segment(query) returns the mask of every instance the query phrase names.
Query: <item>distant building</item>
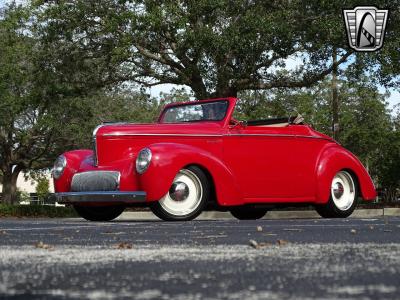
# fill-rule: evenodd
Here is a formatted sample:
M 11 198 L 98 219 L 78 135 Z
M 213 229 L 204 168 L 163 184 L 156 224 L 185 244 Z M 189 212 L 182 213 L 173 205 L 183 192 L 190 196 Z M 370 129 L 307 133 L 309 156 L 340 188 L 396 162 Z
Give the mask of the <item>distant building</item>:
M 25 180 L 24 175 L 23 173 L 20 173 L 17 180 L 17 186 L 18 190 L 29 193 L 36 193 L 36 188 L 37 184 L 35 181 L 28 179 L 30 180 Z M 50 172 L 49 171 L 47 175 L 46 173 L 46 177 L 49 181 L 49 192 L 53 193 L 54 191 L 53 180 L 52 180 Z M 0 191 L 2 191 L 2 186 L 0 182 Z

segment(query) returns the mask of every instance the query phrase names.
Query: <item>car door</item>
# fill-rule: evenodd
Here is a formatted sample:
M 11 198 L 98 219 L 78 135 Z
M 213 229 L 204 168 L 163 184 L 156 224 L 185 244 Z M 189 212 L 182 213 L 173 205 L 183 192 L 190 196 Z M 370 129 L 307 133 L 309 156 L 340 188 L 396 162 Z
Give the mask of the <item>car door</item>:
M 294 149 L 296 141 L 290 126 L 283 127 L 263 126 L 242 126 L 238 125 L 229 129 L 223 140 L 223 156 L 226 163 L 238 181 L 246 202 L 279 202 L 280 199 L 284 199 L 296 197 L 296 192 L 292 187 L 291 183 L 295 178 L 292 171 L 295 160 L 295 154 Z
M 315 135 L 314 131 L 308 126 L 293 126 L 293 132 L 296 137 L 296 156 L 300 158 L 295 161 L 297 167 L 294 174 L 297 178 L 293 181 L 293 185 L 296 190 L 299 197 L 303 197 L 311 200 L 315 199 L 318 184 L 316 176 L 316 172 L 318 167 L 318 162 L 320 158 L 321 152 L 324 147 L 329 141 L 320 135 Z

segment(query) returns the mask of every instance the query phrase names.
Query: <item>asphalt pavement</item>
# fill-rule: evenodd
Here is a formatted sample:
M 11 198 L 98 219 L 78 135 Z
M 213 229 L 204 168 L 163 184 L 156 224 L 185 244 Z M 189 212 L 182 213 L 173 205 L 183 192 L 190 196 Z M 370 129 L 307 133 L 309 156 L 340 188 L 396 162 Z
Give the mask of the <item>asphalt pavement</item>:
M 231 220 L 198 220 L 187 222 L 138 221 L 125 219 L 107 223 L 89 222 L 78 219 L 0 219 L 0 299 L 239 299 L 400 299 L 400 217 L 382 217 L 377 218 L 327 219 L 298 219 L 243 221 Z

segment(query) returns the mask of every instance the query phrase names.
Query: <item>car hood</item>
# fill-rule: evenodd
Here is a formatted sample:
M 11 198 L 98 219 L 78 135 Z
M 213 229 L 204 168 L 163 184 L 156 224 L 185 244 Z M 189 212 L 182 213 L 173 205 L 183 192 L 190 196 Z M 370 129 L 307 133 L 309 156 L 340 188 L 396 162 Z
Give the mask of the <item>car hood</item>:
M 164 135 L 168 134 L 175 135 L 180 134 L 185 135 L 198 134 L 202 134 L 206 135 L 210 134 L 220 134 L 222 126 L 216 122 L 200 122 L 196 123 L 165 124 L 154 123 L 156 124 L 140 124 L 124 123 L 104 124 L 99 126 L 95 132 L 96 137 L 118 136 L 153 135 Z

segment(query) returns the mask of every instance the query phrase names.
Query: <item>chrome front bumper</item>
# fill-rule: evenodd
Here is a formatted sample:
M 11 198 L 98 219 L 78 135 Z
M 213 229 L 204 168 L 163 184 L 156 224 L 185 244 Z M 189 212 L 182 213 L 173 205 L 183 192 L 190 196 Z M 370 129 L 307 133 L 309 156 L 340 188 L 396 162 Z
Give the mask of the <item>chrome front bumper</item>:
M 57 203 L 67 204 L 90 203 L 96 203 L 119 204 L 127 204 L 144 203 L 146 200 L 146 192 L 140 191 L 131 192 L 111 191 L 90 191 L 86 192 L 74 192 L 56 193 L 55 195 Z

